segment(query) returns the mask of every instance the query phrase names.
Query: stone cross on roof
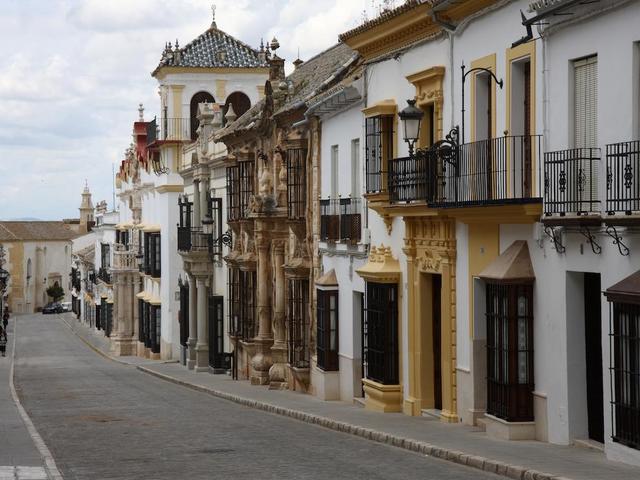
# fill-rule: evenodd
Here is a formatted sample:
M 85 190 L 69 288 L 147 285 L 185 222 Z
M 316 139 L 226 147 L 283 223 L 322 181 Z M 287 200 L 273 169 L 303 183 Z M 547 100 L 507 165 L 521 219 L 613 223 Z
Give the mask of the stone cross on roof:
M 211 6 L 212 14 L 212 25 L 211 23 L 212 28 L 217 28 L 215 18 L 216 8 L 216 4 L 212 4 Z

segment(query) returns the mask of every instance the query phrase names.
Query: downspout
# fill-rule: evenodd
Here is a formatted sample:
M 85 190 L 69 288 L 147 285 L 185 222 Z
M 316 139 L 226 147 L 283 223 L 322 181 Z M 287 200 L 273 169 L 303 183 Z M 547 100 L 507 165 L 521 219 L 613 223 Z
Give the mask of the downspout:
M 365 110 L 368 106 L 368 80 L 369 76 L 368 65 L 365 64 L 363 68 L 363 103 Z M 365 197 L 363 201 L 364 230 L 369 231 L 368 222 L 369 218 L 368 203 Z M 361 161 L 361 179 L 365 180 L 360 184 L 366 188 L 366 155 L 361 156 L 365 161 Z M 364 126 L 366 123 L 361 126 L 363 130 L 364 135 L 362 135 L 363 143 L 362 147 L 366 148 L 366 129 Z M 370 233 L 367 233 L 368 239 L 370 242 Z
M 450 112 L 450 124 L 444 131 L 448 131 L 453 127 L 455 119 L 455 96 L 454 91 L 455 87 L 454 62 L 454 38 L 457 30 L 457 26 L 441 20 L 438 15 L 439 8 L 435 7 L 430 14 L 432 21 L 439 26 L 446 32 L 449 43 L 449 66 L 448 68 L 450 73 L 449 77 L 450 89 L 450 102 L 451 107 Z M 438 6 L 442 8 L 446 6 L 449 2 L 443 2 L 445 3 Z

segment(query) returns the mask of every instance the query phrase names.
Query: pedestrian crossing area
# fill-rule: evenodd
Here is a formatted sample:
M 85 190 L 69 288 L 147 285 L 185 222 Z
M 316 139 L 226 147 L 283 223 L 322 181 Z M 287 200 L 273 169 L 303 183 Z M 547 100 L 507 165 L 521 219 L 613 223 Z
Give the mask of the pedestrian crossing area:
M 43 467 L 23 466 L 0 466 L 0 480 L 47 480 L 48 478 L 46 471 Z

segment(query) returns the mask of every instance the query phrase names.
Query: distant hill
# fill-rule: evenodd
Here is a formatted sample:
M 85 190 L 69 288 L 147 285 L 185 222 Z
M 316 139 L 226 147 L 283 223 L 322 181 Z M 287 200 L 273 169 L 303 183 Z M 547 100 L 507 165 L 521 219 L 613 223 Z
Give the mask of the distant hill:
M 20 218 L 13 218 L 5 220 L 6 221 L 42 221 L 41 219 L 33 217 L 22 217 Z

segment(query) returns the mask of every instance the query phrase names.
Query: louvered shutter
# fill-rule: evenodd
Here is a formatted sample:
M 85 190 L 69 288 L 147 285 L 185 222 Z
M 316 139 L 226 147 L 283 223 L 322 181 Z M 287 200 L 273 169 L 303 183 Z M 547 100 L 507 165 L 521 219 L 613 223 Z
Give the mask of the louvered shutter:
M 597 148 L 597 56 L 574 61 L 574 147 L 579 148 Z M 590 201 L 596 200 L 598 196 L 597 190 L 598 180 L 597 164 L 589 160 L 592 154 L 585 152 L 581 157 L 578 173 L 582 177 L 578 179 L 577 186 L 580 190 L 577 197 L 580 201 L 579 210 L 586 211 L 592 210 Z

